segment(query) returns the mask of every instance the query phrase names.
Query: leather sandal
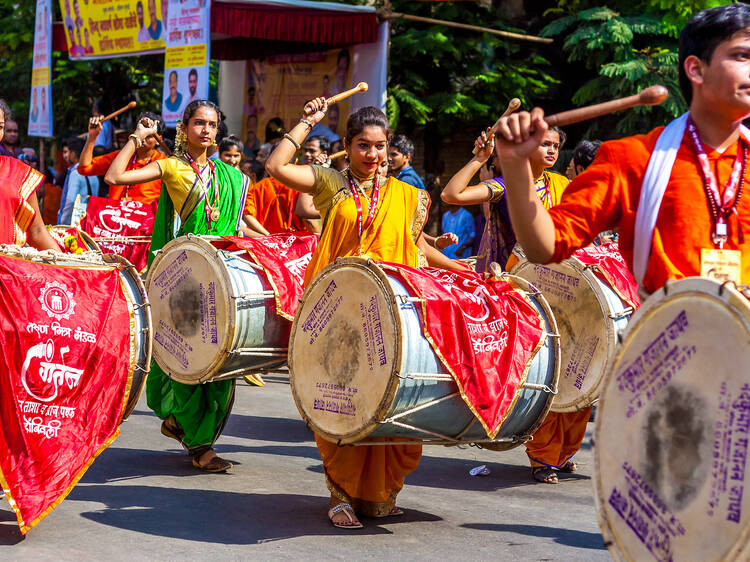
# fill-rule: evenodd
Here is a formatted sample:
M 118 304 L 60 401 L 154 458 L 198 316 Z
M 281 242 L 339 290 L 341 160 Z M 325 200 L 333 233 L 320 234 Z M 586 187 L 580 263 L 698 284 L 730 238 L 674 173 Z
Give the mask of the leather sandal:
M 403 516 L 405 512 L 404 511 L 404 510 L 398 507 L 394 506 L 388 513 L 381 515 L 376 516 L 379 518 L 398 516 Z
M 182 442 L 182 438 L 184 437 L 184 433 L 177 423 L 173 416 L 171 415 L 164 419 L 161 425 L 161 433 L 165 436 L 178 441 L 178 442 Z
M 537 482 L 549 484 L 558 484 L 558 479 L 555 470 L 549 467 L 544 466 L 540 467 L 536 467 L 532 468 L 532 476 Z
M 578 467 L 578 466 L 574 461 L 570 460 L 569 460 L 561 467 L 557 469 L 559 472 L 568 473 L 573 473 L 577 471 Z
M 214 456 L 206 465 L 201 465 L 198 461 L 198 457 L 193 457 L 192 462 L 193 466 L 205 472 L 214 473 L 224 472 L 233 467 L 232 463 L 218 456 Z
M 329 509 L 328 514 L 329 519 L 334 527 L 345 529 L 360 529 L 364 527 L 362 523 L 354 518 L 355 513 L 352 507 L 349 503 L 340 503 Z M 333 516 L 341 512 L 342 512 L 348 517 L 348 523 L 344 522 L 334 522 Z

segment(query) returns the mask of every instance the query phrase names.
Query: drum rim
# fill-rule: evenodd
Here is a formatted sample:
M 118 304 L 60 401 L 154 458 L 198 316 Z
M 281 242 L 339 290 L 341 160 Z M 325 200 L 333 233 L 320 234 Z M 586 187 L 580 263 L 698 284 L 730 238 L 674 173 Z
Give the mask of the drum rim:
M 146 326 L 147 333 L 144 338 L 145 353 L 144 370 L 141 384 L 136 390 L 136 394 L 132 395 L 135 381 L 135 371 L 138 367 L 136 358 L 133 376 L 133 381 L 126 400 L 121 418 L 121 422 L 126 420 L 133 412 L 146 386 L 153 350 L 153 327 L 151 309 L 144 283 L 134 265 L 127 259 L 116 254 L 103 254 L 104 261 L 110 263 L 119 263 L 123 267 L 119 268 L 123 274 L 129 274 L 134 283 L 137 290 L 143 300 L 140 309 L 143 315 L 142 319 Z M 126 284 L 121 277 L 120 281 L 124 293 L 127 293 Z M 134 314 L 136 302 L 132 303 Z
M 400 385 L 398 374 L 402 363 L 403 343 L 403 328 L 401 316 L 395 313 L 393 306 L 396 301 L 396 296 L 383 269 L 373 260 L 368 257 L 337 257 L 334 262 L 328 265 L 317 274 L 306 288 L 300 300 L 290 332 L 288 362 L 290 385 L 292 395 L 298 410 L 307 427 L 311 428 L 316 434 L 328 441 L 339 445 L 355 443 L 365 439 L 378 425 L 379 420 L 383 419 L 390 409 Z M 312 289 L 324 280 L 324 275 L 344 267 L 351 267 L 364 270 L 371 275 L 382 290 L 384 295 L 389 303 L 388 313 L 392 319 L 394 328 L 394 356 L 390 376 L 380 402 L 368 422 L 361 428 L 333 439 L 328 436 L 328 432 L 317 425 L 304 409 L 295 386 L 295 372 L 293 356 L 296 328 L 300 318 L 303 305 Z
M 508 272 L 504 272 L 500 278 L 501 281 L 509 281 L 516 291 L 520 289 L 523 293 L 523 298 L 533 306 L 528 295 L 533 294 L 537 302 L 547 315 L 550 323 L 549 327 L 553 335 L 559 333 L 555 316 L 548 302 L 540 290 L 530 281 Z M 557 390 L 561 369 L 561 348 L 559 338 L 546 336 L 547 343 L 553 345 L 554 361 L 553 389 Z M 527 435 L 533 435 L 540 427 L 551 410 L 555 395 L 549 392 L 543 411 L 535 423 L 527 431 Z M 524 389 L 519 384 L 508 412 L 512 411 L 516 404 L 521 393 Z M 514 444 L 508 444 L 507 448 L 493 448 L 493 450 L 509 450 L 520 446 L 522 442 Z M 528 373 L 528 367 L 525 371 L 527 377 Z M 502 441 L 497 445 L 505 445 Z M 535 354 L 530 361 L 534 361 Z
M 606 411 L 606 389 L 613 379 L 613 375 L 625 352 L 625 347 L 629 340 L 661 307 L 667 300 L 676 295 L 686 298 L 697 296 L 712 297 L 728 307 L 739 309 L 734 303 L 742 303 L 746 309 L 745 315 L 739 314 L 746 329 L 750 334 L 750 303 L 732 282 L 723 283 L 717 280 L 696 276 L 675 280 L 670 280 L 661 288 L 648 297 L 633 314 L 630 321 L 621 334 L 621 342 L 603 378 L 604 383 L 599 400 L 599 412 L 596 418 L 594 434 L 596 444 L 602 442 L 602 420 Z M 594 496 L 598 522 L 607 547 L 613 558 L 618 558 L 631 562 L 636 561 L 623 547 L 623 542 L 614 530 L 609 513 L 601 506 L 606 506 L 600 469 L 602 460 L 599 446 L 594 448 L 594 469 L 592 475 L 594 482 Z M 750 520 L 748 520 L 735 542 L 720 560 L 733 561 L 743 560 L 750 551 Z
M 594 294 L 603 317 L 606 333 L 606 343 L 607 347 L 606 360 L 601 368 L 602 375 L 588 391 L 579 395 L 577 399 L 560 404 L 552 404 L 551 411 L 558 413 L 570 413 L 580 411 L 593 405 L 598 399 L 601 394 L 604 375 L 610 367 L 617 350 L 618 336 L 615 326 L 615 320 L 609 317 L 610 312 L 606 295 L 598 282 L 599 280 L 593 272 L 581 261 L 573 256 L 558 263 L 544 264 L 535 264 L 525 257 L 519 258 L 519 262 L 513 267 L 512 272 L 516 272 L 526 265 L 542 265 L 546 267 L 560 265 L 570 266 L 586 283 Z M 613 290 L 618 299 L 623 302 L 621 297 Z
M 158 348 L 153 348 L 153 358 L 169 378 L 183 384 L 196 385 L 209 381 L 218 373 L 231 351 L 236 335 L 236 307 L 230 297 L 224 301 L 227 306 L 227 328 L 224 343 L 220 347 L 213 360 L 204 371 L 204 374 L 197 378 L 188 379 L 172 372 L 160 365 Z M 174 239 L 165 244 L 161 250 L 156 256 L 148 271 L 145 281 L 145 286 L 147 293 L 158 264 L 172 248 L 190 244 L 193 244 L 210 255 L 220 257 L 220 251 L 212 244 L 210 240 L 221 240 L 222 237 L 188 234 Z M 232 289 L 231 279 L 228 272 L 225 260 L 221 259 L 211 259 L 211 263 L 216 265 L 219 270 L 221 279 L 226 288 Z M 231 291 L 227 291 L 227 295 L 231 295 Z

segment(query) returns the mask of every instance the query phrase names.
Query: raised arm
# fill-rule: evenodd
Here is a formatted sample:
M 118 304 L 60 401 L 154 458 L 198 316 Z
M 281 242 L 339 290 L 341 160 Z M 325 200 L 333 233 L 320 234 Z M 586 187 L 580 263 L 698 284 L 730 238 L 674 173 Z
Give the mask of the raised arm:
M 312 166 L 292 164 L 291 161 L 295 153 L 300 147 L 314 126 L 323 119 L 327 110 L 327 104 L 325 98 L 317 98 L 306 104 L 300 122 L 282 139 L 266 162 L 265 167 L 268 173 L 283 184 L 297 191 L 307 193 L 313 190 L 316 179 Z
M 475 141 L 476 155 L 450 179 L 441 193 L 441 197 L 444 202 L 455 205 L 469 205 L 480 204 L 488 201 L 491 195 L 490 191 L 485 184 L 468 185 L 474 176 L 491 156 L 494 149 L 494 135 L 488 127 Z
M 161 169 L 156 161 L 152 162 L 144 167 L 136 170 L 127 170 L 127 166 L 131 160 L 136 149 L 148 136 L 156 133 L 156 123 L 145 117 L 139 122 L 135 131 L 126 144 L 116 156 L 105 176 L 105 182 L 111 185 L 134 185 L 160 179 L 162 174 Z
M 512 225 L 518 242 L 524 250 L 529 261 L 547 264 L 553 255 L 555 246 L 555 227 L 548 212 L 537 195 L 530 164 L 529 157 L 541 144 L 548 125 L 544 119 L 544 111 L 535 107 L 531 112 L 522 112 L 503 117 L 496 123 L 496 152 L 499 158 L 506 189 L 506 196 Z
M 102 125 L 101 120 L 104 118 L 101 116 L 97 116 L 90 118 L 88 128 L 88 135 L 79 159 L 79 166 L 88 166 L 92 163 L 93 155 L 93 150 L 98 136 L 102 130 Z

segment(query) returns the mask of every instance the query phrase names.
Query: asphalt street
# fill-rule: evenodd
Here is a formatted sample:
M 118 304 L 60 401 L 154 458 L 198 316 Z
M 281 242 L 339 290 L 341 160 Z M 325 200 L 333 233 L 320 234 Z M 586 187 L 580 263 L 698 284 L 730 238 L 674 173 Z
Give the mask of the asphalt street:
M 582 468 L 575 475 L 561 475 L 559 485 L 534 484 L 522 447 L 503 453 L 474 448 L 427 446 L 419 468 L 408 477 L 397 503 L 407 512 L 402 518 L 364 519 L 365 528 L 356 532 L 333 529 L 326 516 L 328 498 L 321 461 L 310 432 L 300 420 L 284 373 L 266 376 L 267 384 L 263 389 L 239 383 L 234 410 L 216 451 L 236 464 L 229 473 L 212 475 L 198 472 L 176 443 L 159 434 L 159 420 L 148 410 L 144 395 L 132 417 L 122 425 L 122 435 L 99 457 L 65 501 L 24 538 L 18 530 L 15 516 L 3 499 L 0 505 L 0 560 L 163 560 L 374 559 L 524 561 L 528 560 L 591 561 L 609 560 L 597 523 L 592 488 L 593 457 L 589 441 L 592 424 L 577 458 Z M 469 476 L 469 470 L 484 463 L 491 472 L 486 476 Z

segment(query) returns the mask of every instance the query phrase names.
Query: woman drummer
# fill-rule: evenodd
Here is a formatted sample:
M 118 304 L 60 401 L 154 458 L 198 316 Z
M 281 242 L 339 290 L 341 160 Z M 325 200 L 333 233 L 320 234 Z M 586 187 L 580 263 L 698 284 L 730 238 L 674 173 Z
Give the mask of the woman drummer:
M 106 183 L 126 185 L 161 179 L 162 185 L 149 256 L 149 266 L 155 253 L 174 237 L 174 214 L 178 208 L 181 224 L 177 235 L 193 234 L 218 236 L 238 234 L 249 179 L 238 170 L 219 160 L 208 160 L 206 151 L 214 145 L 220 117 L 220 109 L 210 101 L 196 99 L 185 108 L 182 122 L 178 124 L 174 156 L 154 162 L 140 169 L 125 171 L 136 148 L 148 137 L 156 133 L 155 123 L 147 118 L 141 121 L 127 143 L 114 160 L 105 177 Z M 186 385 L 170 379 L 154 361 L 147 382 L 148 404 L 163 421 L 160 432 L 179 441 L 193 459 L 193 465 L 207 472 L 223 472 L 233 465 L 215 454 L 213 445 L 223 428 L 233 403 L 235 383 L 233 379 L 198 385 Z
M 289 163 L 311 130 L 326 114 L 327 104 L 324 98 L 318 98 L 306 104 L 301 120 L 283 139 L 265 164 L 269 174 L 292 189 L 311 194 L 323 220 L 321 239 L 305 274 L 306 286 L 326 266 L 341 256 L 367 256 L 377 261 L 392 262 L 416 267 L 422 264 L 453 269 L 463 268 L 444 256 L 425 241 L 422 232 L 429 206 L 429 194 L 394 178 L 386 178 L 377 172 L 387 156 L 387 146 L 391 135 L 386 116 L 376 107 L 363 107 L 348 118 L 344 143 L 349 163 L 348 169 L 341 171 L 316 165 L 297 165 Z M 316 442 L 323 461 L 327 484 L 331 494 L 329 516 L 334 526 L 351 529 L 363 527 L 355 513 L 377 517 L 400 515 L 404 512 L 395 506 L 396 495 L 403 486 L 404 477 L 417 467 L 421 454 L 421 445 L 405 445 L 340 447 L 316 435 Z

